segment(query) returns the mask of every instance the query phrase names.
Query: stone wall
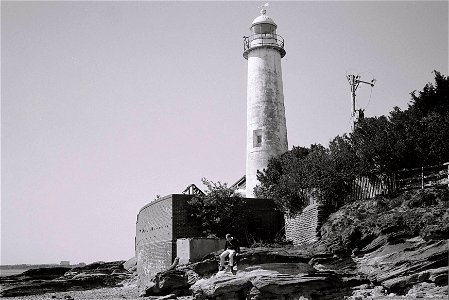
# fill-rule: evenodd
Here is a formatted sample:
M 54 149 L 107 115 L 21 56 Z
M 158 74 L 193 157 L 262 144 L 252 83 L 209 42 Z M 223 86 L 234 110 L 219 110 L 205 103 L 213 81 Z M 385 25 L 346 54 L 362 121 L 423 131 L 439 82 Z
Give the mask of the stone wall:
M 318 240 L 320 236 L 319 235 L 321 225 L 325 218 L 325 211 L 323 206 L 316 204 L 311 204 L 303 209 L 302 212 L 294 216 L 289 216 L 285 215 L 285 227 L 286 239 L 293 242 L 294 245 L 303 245 L 312 243 Z

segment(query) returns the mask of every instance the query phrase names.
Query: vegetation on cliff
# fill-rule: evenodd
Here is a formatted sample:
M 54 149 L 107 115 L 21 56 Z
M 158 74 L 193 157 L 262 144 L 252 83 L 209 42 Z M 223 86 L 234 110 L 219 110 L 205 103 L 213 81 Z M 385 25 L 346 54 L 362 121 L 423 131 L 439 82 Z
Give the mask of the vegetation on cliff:
M 301 147 L 296 147 L 282 155 L 271 159 L 266 169 L 258 173 L 258 178 L 261 184 L 255 188 L 256 197 L 273 198 L 284 212 L 297 212 L 308 203 L 310 196 L 314 197 L 320 202 L 336 208 L 344 204 L 350 189 L 350 183 L 356 178 L 362 176 L 387 176 L 402 169 L 443 164 L 449 160 L 449 78 L 434 70 L 435 78 L 435 84 L 429 83 L 419 92 L 414 91 L 410 94 L 412 98 L 408 108 L 403 111 L 396 106 L 388 117 L 384 116 L 361 119 L 352 133 L 338 136 L 331 140 L 328 148 L 321 145 L 313 145 L 309 148 Z

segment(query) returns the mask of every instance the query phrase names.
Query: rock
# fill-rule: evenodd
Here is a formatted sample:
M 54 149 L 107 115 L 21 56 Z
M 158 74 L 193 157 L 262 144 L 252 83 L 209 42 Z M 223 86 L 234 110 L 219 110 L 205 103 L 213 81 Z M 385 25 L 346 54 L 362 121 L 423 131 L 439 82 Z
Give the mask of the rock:
M 437 295 L 442 295 L 441 299 L 442 299 L 447 299 L 447 295 L 448 291 L 447 286 L 437 286 L 436 284 L 432 283 L 423 282 L 415 285 L 407 292 L 406 296 L 409 297 L 414 297 L 421 296 L 425 298 L 431 298 L 436 297 L 434 298 L 440 299 Z
M 445 283 L 448 283 L 448 275 L 449 271 L 447 266 L 445 267 L 443 267 L 435 269 L 428 270 L 429 274 L 429 281 L 434 283 L 437 285 L 445 285 Z
M 274 263 L 272 264 L 262 264 L 245 268 L 234 275 L 224 272 L 220 272 L 208 278 L 204 278 L 197 281 L 190 289 L 196 299 L 212 298 L 221 299 L 224 297 L 228 299 L 278 299 L 289 298 L 300 299 L 300 297 L 311 297 L 312 294 L 320 299 L 339 299 L 330 297 L 328 291 L 335 292 L 343 287 L 339 276 L 331 272 L 318 272 L 310 266 L 306 264 L 284 263 Z
M 170 294 L 162 297 L 159 297 L 158 300 L 166 300 L 171 299 L 175 299 L 178 297 L 174 294 Z
M 402 276 L 390 279 L 383 282 L 382 285 L 389 289 L 389 290 L 402 292 L 406 288 L 422 282 L 433 282 L 438 285 L 442 283 L 447 283 L 448 277 L 448 267 L 442 267 L 442 268 L 426 270 L 421 272 L 406 276 Z
M 184 290 L 188 290 L 192 283 L 197 281 L 193 271 L 188 272 L 187 270 L 168 270 L 170 271 L 161 272 L 155 275 L 152 279 L 150 283 L 145 290 L 144 295 L 149 296 L 169 295 L 174 291 L 178 290 L 180 294 Z
M 134 256 L 128 260 L 123 264 L 123 268 L 129 272 L 135 272 L 137 269 L 137 258 Z
M 397 293 L 402 293 L 411 286 L 424 281 L 431 280 L 441 282 L 445 281 L 444 271 L 448 269 L 439 269 L 447 265 L 447 259 L 449 247 L 446 241 L 429 242 L 425 242 L 421 239 L 410 239 L 400 243 L 392 245 L 387 243 L 374 251 L 366 254 L 360 257 L 354 258 L 358 266 L 359 271 L 366 274 L 371 281 L 380 283 L 388 289 Z
M 0 283 L 2 286 L 18 282 L 24 282 L 36 280 L 50 280 L 55 279 L 62 276 L 72 268 L 66 267 L 54 267 L 50 268 L 31 269 L 26 271 L 20 274 L 2 277 L 0 277 Z
M 239 263 L 240 266 L 251 265 L 255 265 L 273 263 L 308 263 L 312 257 L 311 253 L 304 251 L 290 249 L 278 248 L 272 248 L 274 249 L 259 247 L 261 248 L 249 249 L 244 251 L 240 254 Z
M 327 257 L 318 257 L 314 256 L 309 262 L 314 268 L 320 271 L 332 271 L 337 273 L 341 275 L 350 274 L 354 274 L 356 270 L 357 266 L 352 257 L 348 256 L 344 256 L 340 257 L 332 255 Z
M 189 265 L 189 269 L 190 268 L 196 273 L 201 276 L 209 275 L 217 272 L 218 268 L 218 260 L 213 258 L 211 259 L 207 259 L 203 261 L 199 262 Z
M 309 297 L 313 294 L 317 294 L 317 292 L 329 289 L 333 289 L 339 287 L 339 281 L 337 276 L 332 276 L 331 274 L 315 275 L 304 274 L 294 276 L 281 274 L 277 275 L 273 274 L 269 276 L 258 276 L 251 280 L 252 285 L 258 289 L 262 293 L 266 293 L 278 295 L 294 295 L 299 294 L 304 297 Z
M 9 277 L 4 277 L 0 279 L 2 288 L 0 295 L 4 297 L 13 296 L 18 296 L 35 295 L 56 292 L 91 289 L 96 288 L 117 286 L 124 280 L 133 276 L 123 268 L 123 260 L 118 262 L 100 263 L 95 263 L 83 267 L 71 268 L 48 268 L 26 271 L 19 276 Z
M 236 276 L 225 273 L 220 273 L 206 279 L 201 279 L 196 282 L 190 289 L 192 293 L 195 298 L 212 298 L 224 295 L 225 294 L 238 293 L 246 289 L 248 289 L 252 286 L 250 280 L 245 276 L 239 276 L 239 274 Z

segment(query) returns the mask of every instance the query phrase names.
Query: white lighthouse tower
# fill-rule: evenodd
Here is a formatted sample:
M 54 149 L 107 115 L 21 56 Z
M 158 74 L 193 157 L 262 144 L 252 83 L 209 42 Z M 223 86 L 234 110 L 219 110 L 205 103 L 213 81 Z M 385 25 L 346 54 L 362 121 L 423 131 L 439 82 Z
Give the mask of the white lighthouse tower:
M 266 9 L 261 9 L 261 15 L 254 19 L 250 28 L 252 34 L 244 39 L 244 58 L 248 60 L 247 105 L 247 150 L 246 173 L 246 198 L 254 197 L 254 188 L 258 183 L 256 175 L 258 170 L 262 171 L 268 164 L 270 158 L 282 154 L 288 150 L 287 134 L 283 90 L 281 63 L 281 58 L 285 56 L 284 41 L 282 37 L 276 34 L 277 25 L 266 13 Z

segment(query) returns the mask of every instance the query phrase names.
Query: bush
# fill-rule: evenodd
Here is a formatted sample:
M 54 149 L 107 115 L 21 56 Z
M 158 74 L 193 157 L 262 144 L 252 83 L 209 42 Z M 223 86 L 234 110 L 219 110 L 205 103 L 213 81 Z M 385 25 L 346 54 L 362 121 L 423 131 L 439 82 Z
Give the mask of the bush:
M 223 184 L 220 182 L 215 183 L 204 178 L 202 178 L 202 182 L 207 188 L 204 195 L 196 195 L 188 202 L 189 206 L 190 216 L 200 222 L 202 226 L 204 236 L 225 236 L 225 234 L 232 232 L 239 232 L 239 226 L 244 222 L 244 218 L 241 212 L 243 203 L 241 196 L 235 193 L 235 189 L 228 187 L 226 183 Z
M 407 204 L 407 206 L 411 208 L 420 207 L 432 206 L 438 203 L 437 198 L 435 194 L 422 191 L 415 195 L 416 196 L 411 197 Z

